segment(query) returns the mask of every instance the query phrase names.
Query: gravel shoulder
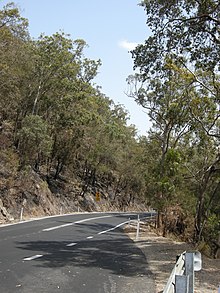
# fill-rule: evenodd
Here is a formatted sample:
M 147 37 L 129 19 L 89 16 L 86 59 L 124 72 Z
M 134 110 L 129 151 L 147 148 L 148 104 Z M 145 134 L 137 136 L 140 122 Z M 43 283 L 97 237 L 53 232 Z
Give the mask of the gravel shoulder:
M 175 264 L 176 256 L 181 253 L 185 251 L 189 251 L 194 250 L 192 246 L 184 242 L 179 242 L 172 239 L 163 237 L 155 233 L 150 226 L 145 226 L 141 230 L 137 241 L 136 236 L 135 227 L 129 226 L 125 227 L 125 231 L 129 236 L 143 252 L 145 256 L 150 269 L 154 276 L 156 284 L 156 293 L 162 293 L 164 288 L 172 270 Z M 203 255 L 202 258 L 202 270 L 198 272 L 195 272 L 195 293 L 217 293 L 220 285 L 220 259 L 211 259 Z

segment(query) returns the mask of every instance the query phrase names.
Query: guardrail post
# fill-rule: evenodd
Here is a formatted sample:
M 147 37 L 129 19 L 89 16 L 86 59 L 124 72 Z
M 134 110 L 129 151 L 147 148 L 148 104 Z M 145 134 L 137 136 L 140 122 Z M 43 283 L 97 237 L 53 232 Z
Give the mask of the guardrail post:
M 138 213 L 137 227 L 136 236 L 136 240 L 138 240 L 139 236 L 140 222 L 140 218 Z
M 20 213 L 20 221 L 23 221 L 23 211 L 24 209 L 22 205 Z
M 189 286 L 188 293 L 194 293 L 194 254 L 193 252 L 191 253 L 186 253 L 185 256 L 185 275 L 189 277 L 189 283 L 188 288 Z
M 175 278 L 175 293 L 189 293 L 188 289 L 189 281 L 189 277 L 185 275 L 176 275 Z

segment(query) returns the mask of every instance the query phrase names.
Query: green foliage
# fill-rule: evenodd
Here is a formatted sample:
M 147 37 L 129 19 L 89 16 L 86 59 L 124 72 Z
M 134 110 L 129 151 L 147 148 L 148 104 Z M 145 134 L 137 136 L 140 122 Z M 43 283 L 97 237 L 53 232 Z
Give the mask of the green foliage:
M 204 1 L 202 0 L 196 1 L 192 0 L 176 1 L 144 0 L 140 3 L 145 9 L 147 17 L 147 24 L 152 31 L 152 35 L 147 39 L 144 45 L 141 45 L 135 49 L 134 54 L 136 56 L 135 63 L 138 67 L 140 66 L 143 72 L 148 72 L 147 69 L 151 72 L 160 69 L 164 60 L 164 56 L 168 53 L 180 59 L 188 55 L 190 64 L 194 64 L 199 68 L 204 68 L 208 70 L 218 69 L 219 63 L 219 33 L 218 35 L 220 9 L 217 0 Z
M 179 151 L 174 149 L 169 149 L 167 152 L 167 154 L 165 160 L 165 164 L 169 177 L 174 176 L 178 171 L 181 161 L 181 156 Z
M 21 152 L 22 164 L 28 164 L 32 165 L 41 159 L 41 160 L 47 158 L 50 154 L 52 143 L 51 138 L 48 133 L 48 127 L 46 123 L 40 116 L 34 115 L 29 115 L 24 118 L 22 122 L 22 127 L 19 133 L 19 151 Z
M 219 36 L 218 32 L 219 28 L 219 20 L 220 9 L 217 1 L 199 1 L 185 0 L 178 3 L 175 1 L 150 1 L 146 0 L 141 2 L 147 14 L 147 24 L 152 30 L 152 35 L 147 39 L 143 45 L 139 45 L 132 53 L 134 59 L 135 67 L 140 70 L 140 80 L 147 81 L 150 79 L 160 79 L 165 85 L 167 77 L 167 69 L 171 69 L 180 75 L 186 90 L 188 93 L 188 87 L 195 92 L 191 94 L 190 101 L 192 98 L 191 108 L 192 118 L 196 123 L 200 123 L 208 135 L 214 135 L 219 138 L 218 127 L 219 109 L 218 105 L 219 101 Z M 156 91 L 161 91 L 158 87 Z
M 212 240 L 218 239 L 220 226 L 220 220 L 219 215 L 215 214 L 212 214 L 208 217 L 206 227 L 206 231 L 205 231 L 207 235 L 206 236 L 206 237 L 211 239 Z
M 15 117 L 18 105 L 21 98 L 21 87 L 25 74 L 27 74 L 27 65 L 30 61 L 28 52 L 27 47 L 28 36 L 27 29 L 27 21 L 21 17 L 17 8 L 15 8 L 13 4 L 7 4 L 0 12 L 0 70 L 1 74 L 0 87 L 0 121 L 2 121 L 9 118 L 12 119 Z
M 26 18 L 21 17 L 18 9 L 13 2 L 9 2 L 11 3 L 6 4 L 0 12 L 0 29 L 1 33 L 5 36 L 10 34 L 16 37 L 17 38 L 26 39 L 28 36 L 28 30 L 27 32 L 28 22 Z

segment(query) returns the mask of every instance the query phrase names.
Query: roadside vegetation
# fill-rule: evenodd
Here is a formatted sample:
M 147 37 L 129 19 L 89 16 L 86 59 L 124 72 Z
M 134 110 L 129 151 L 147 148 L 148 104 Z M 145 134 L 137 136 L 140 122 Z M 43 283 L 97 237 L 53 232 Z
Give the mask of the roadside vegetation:
M 42 179 L 37 188 L 49 188 L 57 202 L 64 202 L 65 194 L 57 200 L 57 191 L 63 184 L 67 186 L 66 195 L 75 202 L 78 198 L 83 199 L 88 193 L 95 197 L 98 192 L 104 195 L 106 201 L 111 201 L 111 205 L 123 210 L 137 203 L 142 203 L 158 211 L 157 227 L 162 230 L 164 236 L 168 233 L 173 233 L 195 243 L 212 256 L 217 256 L 219 252 L 220 210 L 220 176 L 219 123 L 220 81 L 219 76 L 220 40 L 219 36 L 220 22 L 220 7 L 217 1 L 147 1 L 140 3 L 146 12 L 147 24 L 152 30 L 152 35 L 132 52 L 132 56 L 136 73 L 128 77 L 129 94 L 147 111 L 153 125 L 146 136 L 138 137 L 135 126 L 128 126 L 129 115 L 123 105 L 117 105 L 102 92 L 100 87 L 93 82 L 101 64 L 101 60 L 91 60 L 85 56 L 84 52 L 87 45 L 84 40 L 72 40 L 69 35 L 59 32 L 50 36 L 42 35 L 35 41 L 28 34 L 28 20 L 22 18 L 18 10 L 13 3 L 6 5 L 0 12 L 0 167 L 0 194 L 2 213 L 6 213 L 3 206 L 10 210 L 10 205 L 19 204 L 25 200 L 29 202 L 28 197 L 32 187 L 24 188 L 31 171 Z M 32 201 L 39 206 L 40 198 L 33 197 L 32 191 Z M 18 186 L 24 187 L 20 193 Z

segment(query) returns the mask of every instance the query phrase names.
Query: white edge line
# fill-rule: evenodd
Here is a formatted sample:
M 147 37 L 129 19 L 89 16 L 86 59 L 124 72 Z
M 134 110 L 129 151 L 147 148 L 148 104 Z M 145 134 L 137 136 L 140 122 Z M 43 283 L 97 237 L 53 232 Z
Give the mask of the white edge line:
M 97 217 L 94 217 L 86 219 L 80 220 L 73 223 L 77 224 L 85 222 L 92 220 L 94 220 L 104 218 L 113 217 L 113 215 L 105 215 L 107 216 L 103 216 L 99 217 L 101 216 Z
M 96 213 L 102 214 L 106 214 L 107 213 L 106 212 L 99 212 L 96 211 L 92 212 L 88 212 L 85 211 L 81 212 L 77 212 L 62 214 L 58 214 L 47 216 L 37 217 L 35 218 L 25 219 L 22 221 L 16 221 L 18 220 L 13 221 L 10 223 L 0 223 L 0 228 L 4 228 L 4 227 L 16 225 L 28 223 L 29 222 L 38 221 L 42 220 L 56 217 L 69 216 L 79 215 L 94 214 L 98 214 Z M 120 214 L 124 214 L 122 212 L 118 211 L 110 211 L 112 212 L 107 212 L 108 213 Z M 125 213 L 128 215 L 137 215 L 135 214 L 129 214 Z
M 102 216 L 89 218 L 87 219 L 79 220 L 75 222 L 64 224 L 57 226 L 52 227 L 43 229 L 43 230 L 41 231 L 46 232 L 52 231 L 56 229 L 62 228 L 76 224 L 78 224 L 89 221 L 103 218 L 112 217 L 114 216 L 112 215 L 105 215 L 107 216 Z

